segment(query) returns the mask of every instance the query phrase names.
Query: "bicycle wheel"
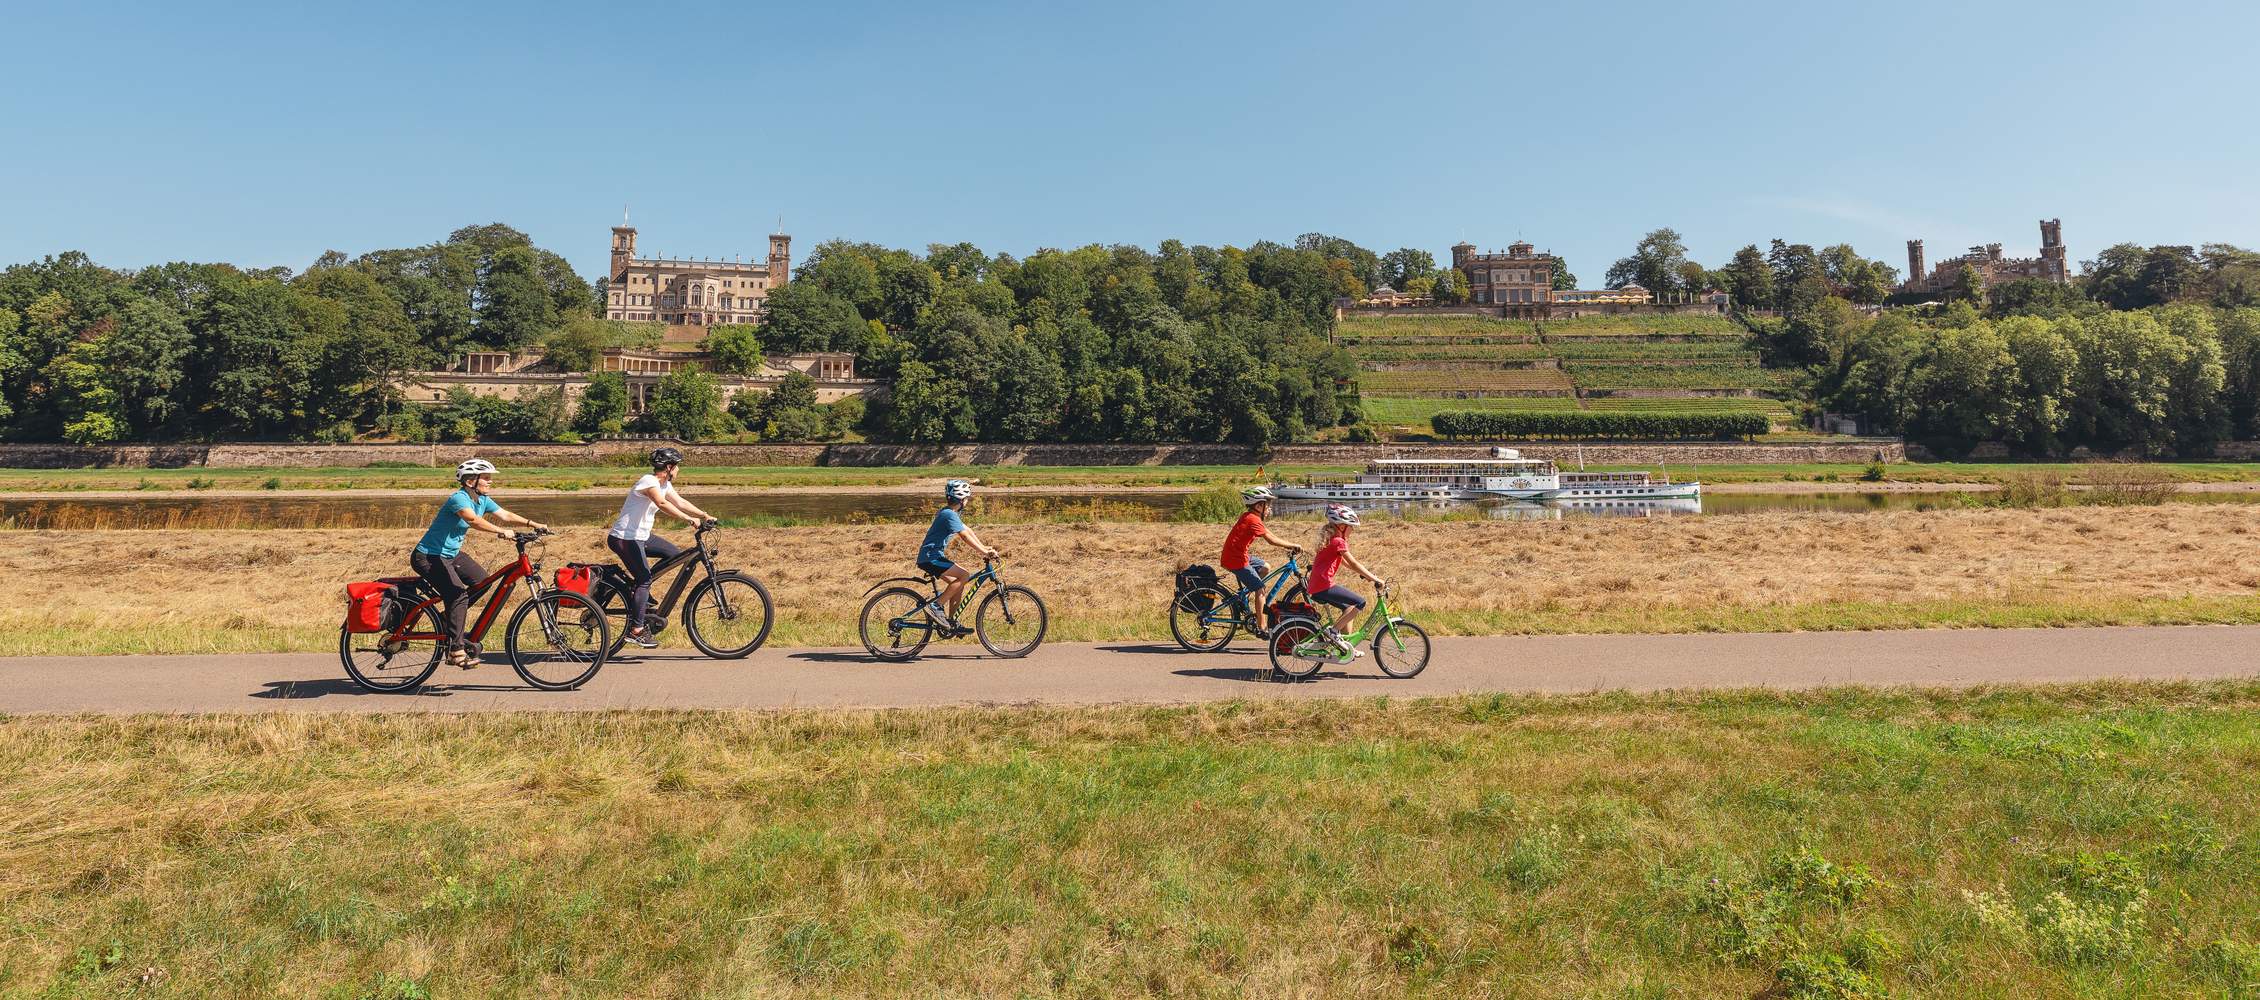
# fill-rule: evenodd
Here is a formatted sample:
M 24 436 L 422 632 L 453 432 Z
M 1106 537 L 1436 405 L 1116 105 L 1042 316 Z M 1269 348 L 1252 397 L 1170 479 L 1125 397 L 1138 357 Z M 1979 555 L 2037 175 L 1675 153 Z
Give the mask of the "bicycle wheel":
M 905 587 L 883 589 L 872 596 L 863 609 L 859 624 L 859 633 L 868 652 L 876 658 L 888 661 L 906 661 L 917 657 L 932 639 L 935 627 L 921 609 L 929 598 Z
M 1180 646 L 1191 652 L 1214 652 L 1225 648 L 1242 625 L 1241 606 L 1218 587 L 1199 587 L 1172 601 L 1169 622 L 1172 634 Z
M 689 637 L 696 648 L 709 657 L 731 659 L 742 658 L 760 647 L 766 640 L 773 623 L 773 606 L 767 590 L 750 575 L 737 571 L 726 571 L 698 584 L 688 595 L 682 618 Z
M 339 650 L 343 666 L 350 679 L 365 690 L 381 693 L 410 692 L 428 679 L 440 663 L 443 653 L 441 641 L 436 639 L 385 642 L 386 633 L 353 633 L 341 631 Z M 437 605 L 420 610 L 399 632 L 445 635 Z
M 1323 665 L 1336 662 L 1331 656 L 1315 658 L 1297 654 L 1296 647 L 1324 642 L 1317 621 L 1301 617 L 1290 617 L 1279 623 L 1268 642 L 1268 653 L 1273 670 L 1291 679 L 1300 680 L 1313 676 Z
M 545 690 L 573 690 L 595 676 L 608 657 L 612 638 L 610 623 L 595 603 L 578 593 L 555 591 L 523 602 L 512 616 L 506 634 L 506 649 L 515 670 L 528 685 Z
M 1415 676 L 1424 670 L 1429 661 L 1431 644 L 1425 629 L 1410 622 L 1395 620 L 1380 627 L 1368 645 L 1376 664 L 1386 675 L 1401 679 Z
M 1040 645 L 1048 625 L 1048 614 L 1040 598 L 1030 588 L 1010 584 L 984 597 L 976 613 L 975 629 L 980 642 L 992 654 L 1006 659 L 1026 656 Z
M 600 617 L 608 622 L 608 633 L 611 637 L 607 650 L 607 659 L 618 657 L 626 643 L 627 623 L 626 592 L 600 583 L 590 590 L 592 605 L 578 613 L 589 620 L 585 624 L 592 623 Z

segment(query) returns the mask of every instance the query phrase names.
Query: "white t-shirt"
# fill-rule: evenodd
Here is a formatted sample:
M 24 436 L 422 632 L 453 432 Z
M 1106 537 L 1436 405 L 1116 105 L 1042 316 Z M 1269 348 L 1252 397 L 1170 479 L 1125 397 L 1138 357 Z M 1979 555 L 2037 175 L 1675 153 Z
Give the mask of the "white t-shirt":
M 658 506 L 644 494 L 644 490 L 657 487 L 661 495 L 672 501 L 677 494 L 670 482 L 663 482 L 655 475 L 647 474 L 638 479 L 632 488 L 619 515 L 610 528 L 609 535 L 626 540 L 643 541 L 650 538 Z

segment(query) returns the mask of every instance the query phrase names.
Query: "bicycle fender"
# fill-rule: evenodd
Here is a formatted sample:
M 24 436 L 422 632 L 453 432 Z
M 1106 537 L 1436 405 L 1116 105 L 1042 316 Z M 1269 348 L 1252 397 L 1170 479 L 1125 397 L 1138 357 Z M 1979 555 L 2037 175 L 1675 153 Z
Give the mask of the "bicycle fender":
M 927 583 L 925 578 L 898 577 L 879 581 L 864 591 L 862 595 L 867 596 L 876 591 L 891 584 L 901 583 L 917 585 Z

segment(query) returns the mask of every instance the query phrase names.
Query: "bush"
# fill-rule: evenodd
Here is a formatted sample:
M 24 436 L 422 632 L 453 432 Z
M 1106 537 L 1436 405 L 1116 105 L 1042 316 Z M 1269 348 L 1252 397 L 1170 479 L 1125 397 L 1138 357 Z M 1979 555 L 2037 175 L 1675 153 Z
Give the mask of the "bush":
M 585 434 L 619 434 L 627 409 L 627 396 L 624 375 L 615 371 L 593 375 L 580 398 L 572 428 Z
M 1172 516 L 1172 520 L 1183 522 L 1224 523 L 1233 522 L 1245 512 L 1246 508 L 1242 502 L 1237 489 L 1229 487 L 1217 487 L 1188 496 L 1186 501 Z
M 432 430 L 427 426 L 422 412 L 416 409 L 404 409 L 379 418 L 375 428 L 381 435 L 395 440 L 407 442 L 427 442 L 435 439 Z
M 1437 414 L 1430 420 L 1437 433 L 1449 438 L 1529 438 L 1533 437 L 1666 439 L 1671 438 L 1732 438 L 1765 434 L 1770 428 L 1770 419 L 1760 413 L 1682 413 L 1635 411 L 1605 412 L 1578 411 L 1524 412 L 1451 411 Z
M 694 366 L 680 366 L 665 376 L 657 386 L 657 395 L 647 415 L 658 430 L 686 442 L 702 440 L 711 436 L 720 428 L 720 390 L 713 378 Z

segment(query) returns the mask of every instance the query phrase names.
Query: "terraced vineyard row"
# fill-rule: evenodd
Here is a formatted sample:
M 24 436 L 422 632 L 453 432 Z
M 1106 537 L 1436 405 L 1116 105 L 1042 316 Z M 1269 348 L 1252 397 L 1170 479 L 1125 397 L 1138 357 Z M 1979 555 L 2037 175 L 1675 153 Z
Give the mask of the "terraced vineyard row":
M 1501 340 L 1536 340 L 1536 326 L 1529 321 L 1476 317 L 1433 317 L 1396 317 L 1381 319 L 1345 319 L 1337 328 L 1337 337 L 1367 342 L 1436 338 L 1489 338 Z
M 1719 335 L 1741 337 L 1748 332 L 1731 317 L 1712 314 L 1683 314 L 1662 316 L 1607 315 L 1541 321 L 1539 325 L 1548 336 L 1638 336 L 1661 335 L 1692 336 Z
M 1354 356 L 1361 362 L 1380 362 L 1438 360 L 1525 360 L 1551 356 L 1547 346 L 1535 343 L 1503 344 L 1441 344 L 1399 345 L 1392 343 L 1386 346 L 1359 346 L 1353 349 Z
M 1768 414 L 1779 424 L 1794 421 L 1794 413 L 1781 400 L 1759 397 L 1669 397 L 1665 398 L 1589 397 L 1582 399 L 1584 409 L 1597 411 L 1706 413 L 1713 412 L 1756 412 Z
M 1741 388 L 1772 390 L 1782 387 L 1785 381 L 1782 373 L 1750 364 L 1703 362 L 1667 364 L 1620 361 L 1581 361 L 1566 364 L 1570 378 L 1581 388 L 1728 389 Z
M 1738 340 L 1719 338 L 1689 341 L 1660 341 L 1632 338 L 1613 338 L 1589 340 L 1556 340 L 1536 347 L 1553 356 L 1567 360 L 1647 360 L 1712 359 L 1756 362 L 1756 354 Z
M 1378 396 L 1401 395 L 1433 395 L 1451 392 L 1521 391 L 1549 391 L 1569 395 L 1574 387 L 1571 381 L 1561 370 L 1550 368 L 1522 369 L 1364 372 L 1359 377 L 1361 392 Z

